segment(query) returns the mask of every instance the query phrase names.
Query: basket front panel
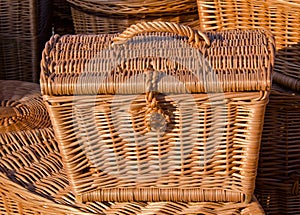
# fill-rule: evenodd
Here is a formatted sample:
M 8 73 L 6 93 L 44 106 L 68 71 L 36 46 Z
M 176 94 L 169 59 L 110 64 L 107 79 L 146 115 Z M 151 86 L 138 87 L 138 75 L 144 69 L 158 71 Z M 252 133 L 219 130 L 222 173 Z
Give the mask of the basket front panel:
M 121 189 L 129 195 L 117 198 L 122 201 L 129 198 L 131 192 L 137 189 L 152 190 L 187 190 L 201 189 L 210 192 L 217 190 L 223 195 L 228 191 L 230 198 L 237 200 L 243 199 L 243 194 L 252 194 L 254 185 L 262 119 L 266 100 L 257 101 L 261 96 L 259 92 L 253 93 L 240 93 L 214 94 L 210 96 L 206 94 L 174 95 L 156 94 L 158 105 L 164 111 L 160 112 L 148 112 L 147 102 L 144 94 L 136 95 L 109 95 L 65 97 L 47 97 L 49 110 L 51 114 L 55 132 L 67 162 L 70 177 L 74 186 L 74 191 L 78 194 L 88 193 L 89 191 L 101 189 L 103 193 L 109 193 L 116 189 Z M 206 194 L 189 197 L 191 201 L 219 199 L 214 193 L 211 197 Z M 152 198 L 158 200 L 173 200 L 180 197 L 164 197 L 153 194 Z M 115 198 L 103 195 L 102 200 L 109 201 Z M 142 196 L 138 198 L 149 198 Z

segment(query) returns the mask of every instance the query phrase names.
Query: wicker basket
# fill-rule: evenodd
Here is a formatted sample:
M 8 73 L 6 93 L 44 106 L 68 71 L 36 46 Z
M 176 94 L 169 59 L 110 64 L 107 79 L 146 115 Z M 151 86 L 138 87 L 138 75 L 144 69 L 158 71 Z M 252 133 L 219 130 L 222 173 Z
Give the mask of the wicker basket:
M 70 34 L 74 34 L 74 29 L 71 11 L 71 8 L 69 4 L 66 0 L 53 0 L 52 20 L 54 31 L 55 34 L 61 34 L 59 35 Z
M 275 37 L 276 42 L 277 54 L 275 62 L 274 75 L 274 81 L 284 86 L 296 91 L 300 91 L 300 13 L 300 2 L 297 0 L 258 0 L 250 1 L 246 0 L 228 1 L 218 0 L 214 1 L 198 0 L 198 7 L 201 30 L 219 30 L 240 28 L 244 29 L 259 28 L 265 28 L 270 30 Z
M 270 103 L 267 108 L 259 165 L 259 172 L 256 191 L 263 206 L 268 214 L 299 214 L 300 210 L 299 206 L 300 200 L 299 196 L 295 190 L 297 188 L 298 178 L 297 173 L 299 169 L 297 154 L 299 146 L 298 141 L 299 131 L 300 125 L 298 120 L 299 110 L 299 97 L 296 93 L 300 91 L 300 66 L 299 62 L 300 46 L 300 8 L 299 1 L 272 0 L 262 1 L 205 1 L 199 0 L 198 5 L 202 29 L 214 29 L 249 28 L 258 28 L 262 27 L 270 29 L 275 36 L 276 40 L 277 54 L 275 61 L 274 74 L 274 82 L 286 87 L 290 90 L 281 89 L 277 86 L 272 92 L 270 99 Z
M 44 103 L 41 96 L 39 84 L 20 81 L 6 80 L 0 80 L 0 134 L 13 131 L 17 131 L 26 130 L 49 127 L 51 124 L 49 116 Z
M 11 214 L 36 215 L 63 215 L 67 214 L 72 215 L 99 214 L 147 214 L 151 215 L 174 214 L 203 214 L 207 215 L 216 214 L 224 214 L 259 215 L 265 214 L 255 198 L 251 204 L 231 202 L 224 203 L 220 202 L 216 203 L 210 202 L 191 202 L 187 203 L 179 202 L 129 202 L 125 203 L 109 202 L 91 202 L 84 205 L 75 203 L 74 195 L 71 193 L 70 188 L 61 159 L 58 147 L 51 128 L 33 130 L 26 132 L 12 132 L 0 135 L 0 208 L 1 214 L 7 215 Z
M 259 165 L 256 186 L 256 192 L 267 213 L 270 214 L 300 214 L 300 195 L 299 191 L 300 167 L 299 157 L 300 149 L 299 139 L 300 129 L 300 94 L 289 90 L 283 89 L 277 86 L 274 86 L 270 96 L 270 101 L 266 110 L 264 127 L 263 131 Z
M 72 188 L 79 200 L 86 201 L 245 201 L 250 201 L 254 188 L 262 125 L 265 107 L 267 102 L 274 57 L 274 41 L 267 31 L 229 31 L 205 34 L 174 23 L 151 22 L 134 25 L 120 35 L 96 35 L 54 36 L 47 44 L 43 54 L 41 80 L 42 91 L 63 156 Z M 159 31 L 147 36 L 136 36 L 128 44 L 120 45 L 137 33 Z
M 119 33 L 123 31 L 132 24 L 143 21 L 163 21 L 174 22 L 184 24 L 194 28 L 199 27 L 199 21 L 197 9 L 197 5 L 195 0 L 185 0 L 181 1 L 167 0 L 160 1 L 156 0 L 155 1 L 131 0 L 115 0 L 111 1 L 101 0 L 67 0 L 71 3 L 72 9 L 72 13 L 75 30 L 77 34 L 83 34 L 90 33 L 88 34 Z
M 51 33 L 50 10 L 50 0 L 4 0 L 0 2 L 0 12 L 1 10 L 0 20 L 0 79 L 10 79 L 34 82 L 38 82 L 39 78 L 39 63 L 41 59 L 41 55 L 45 42 L 50 39 Z

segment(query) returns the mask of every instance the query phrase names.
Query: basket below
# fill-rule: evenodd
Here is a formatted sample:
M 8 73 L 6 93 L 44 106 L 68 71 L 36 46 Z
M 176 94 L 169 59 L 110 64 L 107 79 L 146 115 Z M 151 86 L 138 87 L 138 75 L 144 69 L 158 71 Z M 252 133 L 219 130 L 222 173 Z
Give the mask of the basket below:
M 29 132 L 13 132 L 0 135 L 0 208 L 1 214 L 21 214 L 25 215 L 40 214 L 54 215 L 63 214 L 75 215 L 96 214 L 199 214 L 203 214 L 207 215 L 216 214 L 231 214 L 248 214 L 258 215 L 264 213 L 261 207 L 255 199 L 249 204 L 232 202 L 185 202 L 125 202 L 121 203 L 113 202 L 89 202 L 85 204 L 77 204 L 70 188 L 62 163 L 58 147 L 51 128 L 35 130 Z M 19 147 L 20 143 L 24 147 Z

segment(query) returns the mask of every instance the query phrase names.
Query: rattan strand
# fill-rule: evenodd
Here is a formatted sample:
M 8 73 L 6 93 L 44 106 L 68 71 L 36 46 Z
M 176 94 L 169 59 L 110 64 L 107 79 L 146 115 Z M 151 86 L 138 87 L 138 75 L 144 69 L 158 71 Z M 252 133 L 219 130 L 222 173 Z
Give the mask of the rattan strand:
M 262 209 L 255 199 L 249 204 L 230 202 L 224 203 L 220 202 L 216 203 L 210 202 L 185 203 L 181 202 L 127 202 L 123 203 L 109 202 L 90 202 L 84 205 L 75 203 L 75 199 L 70 189 L 65 173 L 58 148 L 52 129 L 48 128 L 40 130 L 33 130 L 30 132 L 13 132 L 0 135 L 0 210 L 2 214 L 42 215 L 42 214 L 53 215 L 67 214 L 74 215 L 97 214 L 171 214 L 192 214 L 199 213 L 207 215 L 216 214 L 226 214 L 257 215 L 264 214 Z
M 74 0 L 68 0 L 71 4 L 72 15 L 76 34 L 80 34 L 119 33 L 121 32 L 131 25 L 143 21 L 164 21 L 180 23 L 186 25 L 188 25 L 194 28 L 199 28 L 199 20 L 196 2 L 191 0 L 177 1 L 172 0 L 154 1 L 143 1 L 139 0 L 131 1 L 109 1 L 111 2 L 104 1 L 86 0 L 82 1 Z
M 42 50 L 46 41 L 50 39 L 51 33 L 50 10 L 50 0 L 26 0 L 18 1 L 4 0 L 0 2 L 0 72 L 0 79 L 20 80 L 24 81 L 35 82 L 39 82 L 39 64 L 41 57 Z
M 82 35 L 61 37 L 55 35 L 46 46 L 43 55 L 41 79 L 42 92 L 52 119 L 56 136 L 63 154 L 67 173 L 76 196 L 85 201 L 129 201 L 179 201 L 250 201 L 254 187 L 259 145 L 265 106 L 267 102 L 274 56 L 274 43 L 269 34 L 264 31 L 229 31 L 216 33 L 206 33 L 212 44 L 209 48 L 204 41 L 200 40 L 200 47 L 189 46 L 188 39 L 168 34 L 159 33 L 135 37 L 123 45 L 110 46 L 115 35 L 86 36 Z M 201 53 L 218 75 L 216 80 L 208 71 L 195 75 L 186 69 L 196 69 L 186 63 L 194 60 L 191 49 Z M 112 52 L 123 48 L 128 59 L 116 65 L 115 69 L 110 70 L 110 60 L 114 60 Z M 175 81 L 157 81 L 161 74 L 166 74 L 184 83 L 189 93 L 184 92 Z M 177 62 L 167 58 L 164 52 L 170 44 L 179 57 Z M 159 127 L 152 127 L 153 114 L 160 114 L 166 121 L 158 117 L 154 119 L 162 122 Z M 141 82 L 134 78 L 126 82 L 128 75 L 146 74 Z M 189 52 L 181 51 L 182 43 L 189 47 Z M 163 57 L 152 56 L 160 52 Z M 103 73 L 106 78 L 101 80 Z M 109 74 L 104 72 L 108 68 Z
M 231 1 L 226 1 L 220 0 L 212 1 L 198 0 L 198 6 L 201 30 L 210 30 L 233 29 L 240 28 L 245 29 L 262 28 L 269 29 L 275 37 L 276 41 L 277 54 L 274 71 L 276 71 L 274 78 L 275 82 L 296 91 L 300 92 L 300 51 L 299 47 L 300 41 L 300 2 L 296 0 L 289 1 L 285 0 L 259 0 L 249 1 L 245 0 Z
M 299 157 L 300 149 L 299 145 L 300 123 L 300 94 L 290 90 L 283 89 L 278 86 L 274 86 L 270 96 L 270 101 L 267 107 L 265 117 L 260 154 L 257 179 L 256 184 L 256 192 L 267 213 L 270 214 L 300 214 L 300 205 L 299 191 L 300 167 Z
M 12 131 L 31 130 L 29 129 L 44 128 L 48 127 L 51 125 L 49 116 L 42 98 L 40 92 L 40 88 L 38 84 L 21 81 L 4 80 L 0 80 L 0 134 Z

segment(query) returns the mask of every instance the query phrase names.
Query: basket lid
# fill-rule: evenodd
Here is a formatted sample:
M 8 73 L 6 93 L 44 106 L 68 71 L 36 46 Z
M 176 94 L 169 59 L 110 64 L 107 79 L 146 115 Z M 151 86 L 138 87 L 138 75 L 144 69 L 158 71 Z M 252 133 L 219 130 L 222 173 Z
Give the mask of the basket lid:
M 54 35 L 47 44 L 43 54 L 41 79 L 42 93 L 46 95 L 121 94 L 136 94 L 151 91 L 158 91 L 162 93 L 187 93 L 253 91 L 264 91 L 270 89 L 274 60 L 274 39 L 267 30 L 235 30 L 203 33 L 199 31 L 195 31 L 187 27 L 172 23 L 152 22 L 136 24 L 130 27 L 121 34 L 117 35 L 70 35 L 61 37 Z
M 39 84 L 21 81 L 7 80 L 0 80 L 0 134 L 8 132 L 26 130 L 49 127 L 51 124 L 49 116 L 41 96 Z

